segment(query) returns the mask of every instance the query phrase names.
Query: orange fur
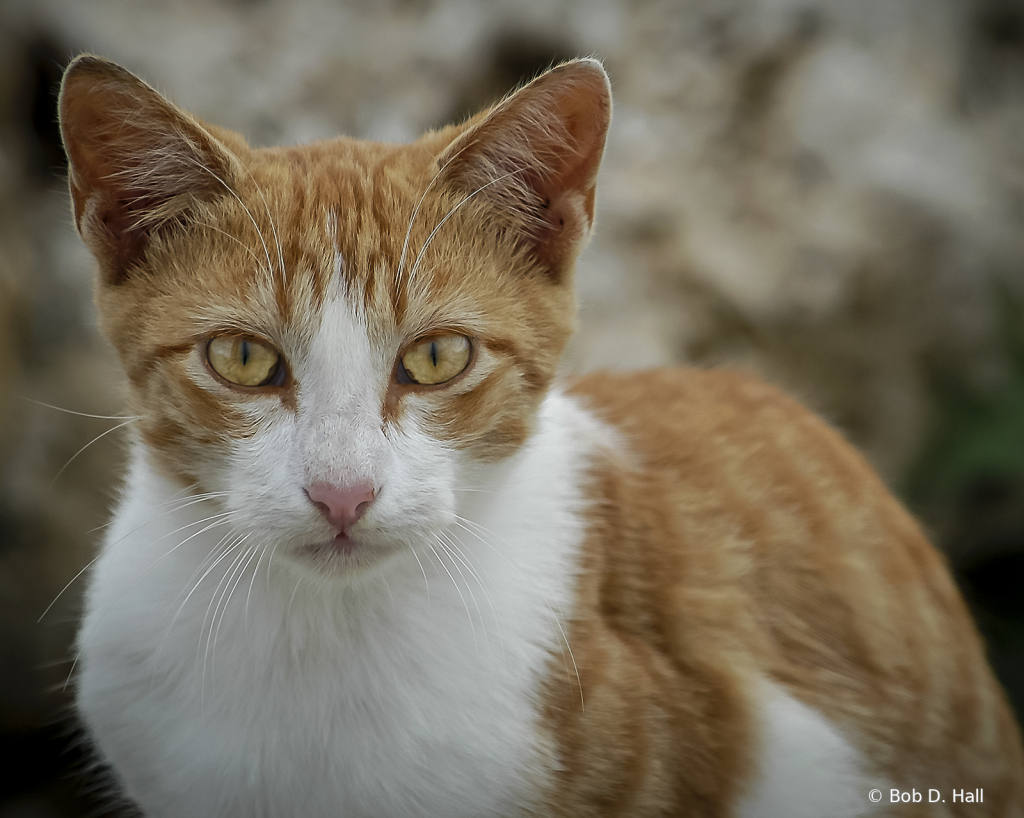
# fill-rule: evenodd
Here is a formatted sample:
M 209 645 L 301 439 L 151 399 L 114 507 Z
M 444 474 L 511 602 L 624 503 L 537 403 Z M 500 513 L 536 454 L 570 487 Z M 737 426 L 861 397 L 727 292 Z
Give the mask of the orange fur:
M 952 815 L 1014 815 L 1024 803 L 1024 756 L 1013 716 L 989 669 L 976 631 L 942 560 L 862 458 L 821 421 L 770 387 L 738 373 L 684 370 L 621 375 L 597 373 L 575 383 L 572 390 L 621 431 L 637 459 L 608 458 L 594 468 L 595 508 L 570 636 L 586 700 L 583 708 L 559 661 L 553 661 L 544 702 L 559 749 L 560 773 L 550 795 L 554 815 L 728 815 L 728 805 L 747 782 L 756 727 L 746 700 L 756 676 L 771 678 L 842 727 L 864 754 L 877 776 L 905 789 L 985 788 L 985 806 L 951 803 Z
M 863 460 L 828 427 L 792 401 L 750 378 L 725 372 L 665 371 L 632 375 L 596 374 L 575 382 L 569 391 L 621 434 L 627 449 L 607 446 L 591 466 L 587 526 L 568 636 L 580 677 L 567 679 L 562 656 L 553 657 L 540 704 L 552 772 L 537 811 L 551 816 L 725 816 L 756 773 L 757 724 L 752 695 L 759 678 L 772 680 L 836 724 L 882 777 L 901 787 L 985 788 L 985 807 L 951 805 L 956 816 L 1011 816 L 1024 809 L 1024 761 L 1017 726 L 985 660 L 982 644 L 942 560 Z M 376 338 L 395 339 L 392 352 L 428 333 L 460 332 L 474 339 L 473 365 L 448 388 L 429 391 L 394 381 L 378 396 L 383 428 L 398 423 L 413 393 L 429 407 L 430 434 L 487 462 L 517 452 L 528 438 L 575 320 L 571 269 L 593 220 L 595 180 L 611 109 L 604 75 L 588 63 L 563 65 L 470 122 L 428 134 L 411 145 L 380 145 L 344 138 L 294 148 L 250 149 L 241 137 L 196 121 L 127 72 L 89 56 L 68 69 L 60 112 L 72 166 L 70 182 L 77 225 L 101 265 L 97 300 L 103 325 L 123 360 L 142 437 L 160 469 L 181 482 L 202 487 L 203 465 L 231 440 L 255 434 L 251 394 L 228 386 L 199 388 L 189 367 L 198 344 L 217 331 L 265 338 L 287 358 L 300 356 L 336 274 Z M 268 394 L 294 412 L 304 385 L 292 378 Z

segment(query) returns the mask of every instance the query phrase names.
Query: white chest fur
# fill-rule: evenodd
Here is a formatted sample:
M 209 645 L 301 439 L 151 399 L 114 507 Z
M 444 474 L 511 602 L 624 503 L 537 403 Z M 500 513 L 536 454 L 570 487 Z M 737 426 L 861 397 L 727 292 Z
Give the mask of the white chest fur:
M 204 523 L 215 503 L 183 501 L 180 489 L 157 475 L 137 452 L 121 505 L 91 579 L 80 640 L 79 706 L 88 726 L 133 798 L 152 816 L 418 816 L 501 815 L 513 812 L 541 781 L 535 694 L 551 655 L 563 650 L 568 673 L 573 671 L 560 622 L 571 604 L 576 555 L 581 538 L 582 472 L 597 423 L 568 399 L 554 394 L 542 407 L 535 436 L 518 456 L 495 467 L 475 467 L 473 490 L 460 493 L 459 523 L 448 532 L 462 556 L 446 555 L 437 544 L 396 555 L 361 586 L 349 587 L 304 575 L 265 550 L 258 556 L 208 561 L 225 529 Z

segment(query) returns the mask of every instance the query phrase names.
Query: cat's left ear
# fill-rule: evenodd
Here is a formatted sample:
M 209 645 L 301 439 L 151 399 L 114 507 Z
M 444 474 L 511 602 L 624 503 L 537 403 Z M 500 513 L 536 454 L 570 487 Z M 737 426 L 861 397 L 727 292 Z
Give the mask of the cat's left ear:
M 594 222 L 596 180 L 611 116 L 610 82 L 598 60 L 578 59 L 553 68 L 510 96 L 489 112 L 470 121 L 467 130 L 454 140 L 438 160 L 442 177 L 464 197 L 475 196 L 490 204 L 489 216 L 502 231 L 511 231 L 554 281 L 560 280 L 571 268 Z

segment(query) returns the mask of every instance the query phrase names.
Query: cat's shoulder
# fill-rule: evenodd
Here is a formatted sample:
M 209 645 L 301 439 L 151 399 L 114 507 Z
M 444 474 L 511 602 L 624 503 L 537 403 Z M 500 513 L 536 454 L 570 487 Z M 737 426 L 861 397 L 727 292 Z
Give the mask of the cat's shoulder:
M 645 455 L 648 464 L 677 462 L 712 456 L 720 460 L 743 460 L 782 448 L 792 454 L 796 446 L 805 457 L 818 461 L 832 461 L 846 471 L 856 472 L 854 479 L 870 478 L 872 470 L 836 429 L 789 394 L 752 373 L 738 370 L 680 367 L 631 372 L 598 371 L 575 379 L 567 385 L 567 391 L 599 418 L 620 431 L 633 450 Z
M 755 374 L 733 369 L 704 369 L 696 367 L 668 367 L 656 369 L 622 372 L 602 370 L 578 377 L 570 381 L 567 391 L 582 398 L 587 403 L 614 422 L 662 424 L 677 417 L 671 409 L 686 409 L 692 417 L 693 411 L 729 411 L 747 414 L 769 405 L 799 410 L 799 405 L 781 390 L 767 383 Z

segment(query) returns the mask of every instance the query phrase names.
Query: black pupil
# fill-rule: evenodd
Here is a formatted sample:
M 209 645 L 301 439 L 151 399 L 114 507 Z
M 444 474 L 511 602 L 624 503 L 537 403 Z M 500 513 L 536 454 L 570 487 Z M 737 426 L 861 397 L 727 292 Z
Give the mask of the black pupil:
M 249 343 L 243 340 L 241 343 L 240 352 L 241 360 L 243 367 L 247 366 L 249 358 Z
M 436 342 L 431 342 L 430 349 L 430 353 L 433 367 L 437 367 L 437 349 Z

